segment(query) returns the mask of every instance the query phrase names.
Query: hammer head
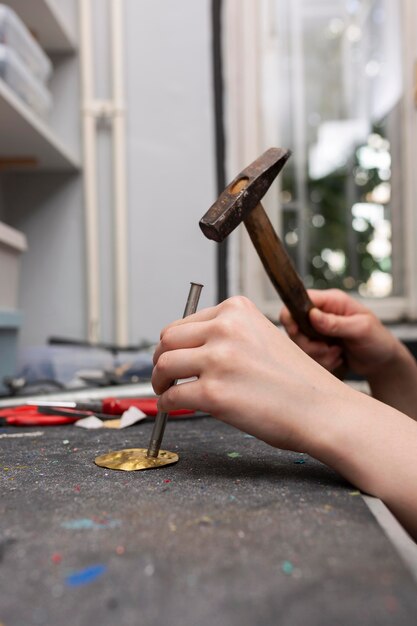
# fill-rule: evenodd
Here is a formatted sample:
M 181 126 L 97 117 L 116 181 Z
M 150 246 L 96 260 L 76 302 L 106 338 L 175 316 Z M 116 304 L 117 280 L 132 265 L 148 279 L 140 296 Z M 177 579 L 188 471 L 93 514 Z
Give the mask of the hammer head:
M 247 216 L 251 210 L 255 208 L 267 191 L 275 178 L 281 170 L 290 156 L 290 151 L 280 148 L 270 148 L 239 174 L 227 187 L 199 222 L 200 227 L 206 237 L 217 242 L 223 241 Z

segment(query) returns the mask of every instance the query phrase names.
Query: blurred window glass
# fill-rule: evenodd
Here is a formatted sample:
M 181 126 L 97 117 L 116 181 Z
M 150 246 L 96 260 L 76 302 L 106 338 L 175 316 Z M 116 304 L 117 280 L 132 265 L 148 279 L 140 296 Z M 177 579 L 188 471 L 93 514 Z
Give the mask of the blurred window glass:
M 403 90 L 401 3 L 395 0 L 275 0 L 274 9 L 268 13 L 277 21 L 274 25 L 279 46 L 278 70 L 280 131 L 280 144 L 293 150 L 293 155 L 282 174 L 280 196 L 282 237 L 307 286 L 316 288 L 335 287 L 358 293 L 369 299 L 403 295 L 403 227 L 401 209 L 403 205 L 402 154 L 401 146 Z M 264 90 L 262 97 L 268 99 L 269 90 Z

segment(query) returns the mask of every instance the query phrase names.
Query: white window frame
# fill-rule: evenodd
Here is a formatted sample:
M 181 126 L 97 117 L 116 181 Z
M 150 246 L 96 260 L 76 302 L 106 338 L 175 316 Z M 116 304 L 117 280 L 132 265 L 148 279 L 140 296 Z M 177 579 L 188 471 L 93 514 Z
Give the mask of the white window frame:
M 245 167 L 272 144 L 265 135 L 265 127 L 272 128 L 274 137 L 279 137 L 277 110 L 261 111 L 261 87 L 268 84 L 266 78 L 278 58 L 278 46 L 277 35 L 273 30 L 274 20 L 270 19 L 275 0 L 224 0 L 224 40 L 223 44 L 225 97 L 226 161 L 227 179 L 231 180 Z M 417 3 L 413 0 L 398 0 L 403 5 L 403 41 L 404 92 L 403 125 L 402 130 L 404 178 L 403 208 L 404 234 L 404 296 L 379 299 L 359 299 L 385 321 L 417 320 L 417 69 L 417 39 L 415 35 L 417 24 Z M 250 240 L 244 228 L 240 228 L 230 237 L 229 268 L 229 290 L 231 294 L 239 293 L 251 298 L 264 313 L 275 320 L 281 302 L 269 285 L 269 281 Z M 280 233 L 280 211 L 275 194 L 272 208 L 268 193 L 263 203 L 276 229 Z M 279 178 L 273 185 L 279 185 Z

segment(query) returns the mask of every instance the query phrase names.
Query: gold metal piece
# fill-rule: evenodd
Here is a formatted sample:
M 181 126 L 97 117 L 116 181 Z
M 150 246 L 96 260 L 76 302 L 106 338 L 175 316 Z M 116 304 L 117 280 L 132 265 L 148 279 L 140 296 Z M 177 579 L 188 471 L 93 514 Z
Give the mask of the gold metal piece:
M 96 457 L 95 462 L 98 466 L 110 469 L 129 471 L 151 469 L 160 467 L 178 462 L 179 456 L 175 453 L 163 450 L 159 451 L 158 457 L 154 458 L 148 457 L 146 448 L 134 448 L 132 449 L 126 449 L 115 451 Z

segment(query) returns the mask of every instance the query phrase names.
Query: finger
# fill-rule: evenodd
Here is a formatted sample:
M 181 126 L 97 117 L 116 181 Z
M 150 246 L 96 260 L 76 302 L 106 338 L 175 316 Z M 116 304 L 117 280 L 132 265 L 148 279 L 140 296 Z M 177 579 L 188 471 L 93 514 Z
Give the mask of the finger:
M 316 360 L 320 365 L 329 371 L 333 371 L 341 364 L 343 360 L 341 356 L 341 352 L 339 348 L 339 351 L 331 349 L 319 359 Z
M 325 345 L 313 351 L 309 352 L 310 356 L 322 364 L 325 362 L 328 363 L 335 361 L 340 358 L 343 349 L 339 346 L 331 346 Z
M 317 358 L 327 353 L 329 349 L 329 345 L 324 342 L 320 342 L 311 340 L 301 333 L 297 333 L 297 334 L 290 338 L 305 352 L 314 358 Z
M 198 349 L 180 349 L 163 353 L 159 358 L 152 372 L 152 384 L 156 394 L 160 395 L 169 388 L 176 379 L 190 378 L 199 375 L 201 370 L 200 364 L 201 358 Z
M 324 310 L 325 307 L 330 307 L 333 312 L 337 311 L 334 309 L 340 310 L 344 310 L 347 298 L 346 294 L 340 290 L 336 289 L 330 289 L 318 290 L 312 289 L 307 291 L 310 298 L 314 305 Z
M 202 309 L 193 314 L 181 319 L 179 319 L 171 323 L 162 329 L 160 337 L 165 333 L 168 328 L 181 326 L 187 324 L 195 322 L 202 322 L 207 321 L 213 319 L 217 316 L 218 312 L 218 306 Z
M 165 352 L 181 348 L 191 348 L 198 347 L 204 344 L 209 330 L 206 324 L 202 323 L 194 323 L 191 321 L 187 324 L 169 326 L 161 332 L 161 339 L 155 350 L 153 357 L 153 363 L 156 364 L 161 354 Z
M 284 327 L 288 335 L 291 337 L 295 336 L 299 331 L 298 325 L 297 324 L 292 317 L 288 309 L 285 307 L 281 310 L 280 317 L 280 322 Z
M 299 332 L 299 328 L 297 324 L 293 322 L 285 326 L 285 330 L 289 337 L 295 342 L 297 337 L 302 337 L 301 333 Z
M 338 289 L 333 289 L 317 290 L 311 289 L 313 290 L 308 290 L 308 294 L 314 305 L 323 311 L 340 315 L 349 315 L 363 311 L 367 311 L 365 307 L 342 291 Z
M 332 366 L 330 370 L 331 371 L 333 372 L 342 367 L 346 368 L 346 363 L 344 359 L 343 358 L 339 358 Z
M 325 369 L 330 372 L 333 372 L 341 366 L 344 362 L 342 358 L 340 358 L 335 360 L 327 359 L 323 359 L 325 360 L 319 362 L 319 366 L 320 365 Z
M 369 315 L 360 314 L 347 316 L 342 316 L 329 313 L 325 313 L 315 308 L 310 311 L 310 318 L 315 328 L 320 332 L 330 337 L 341 337 L 345 339 L 354 339 L 363 335 L 369 325 Z
M 182 383 L 175 386 L 171 387 L 162 394 L 158 400 L 158 409 L 165 412 L 181 409 L 188 409 L 205 411 L 209 412 L 206 406 L 203 405 L 200 389 L 199 380 L 196 380 L 188 382 Z
M 280 320 L 282 324 L 286 325 L 287 324 L 292 320 L 292 317 L 287 307 L 283 306 L 280 312 L 279 317 Z

